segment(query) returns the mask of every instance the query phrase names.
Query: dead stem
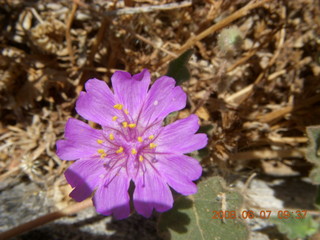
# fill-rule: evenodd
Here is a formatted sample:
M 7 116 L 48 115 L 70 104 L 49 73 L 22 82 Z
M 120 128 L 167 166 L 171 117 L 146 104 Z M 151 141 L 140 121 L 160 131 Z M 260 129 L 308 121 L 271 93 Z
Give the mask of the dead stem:
M 73 2 L 72 9 L 67 21 L 66 28 L 66 32 L 65 36 L 66 36 L 67 47 L 70 58 L 73 67 L 74 65 L 75 67 L 75 58 L 72 47 L 72 43 L 70 31 L 73 20 L 75 16 L 75 15 L 78 5 L 76 2 Z
M 14 237 L 38 227 L 50 222 L 58 219 L 78 212 L 92 205 L 92 203 L 91 199 L 88 199 L 84 201 L 83 202 L 74 204 L 61 210 L 45 215 L 33 220 L 26 223 L 20 225 L 7 231 L 0 233 L 0 239 L 5 240 Z
M 281 118 L 287 114 L 293 112 L 294 110 L 298 110 L 302 108 L 316 103 L 319 101 L 320 101 L 320 95 L 316 95 L 312 97 L 304 100 L 303 103 L 301 103 L 294 105 L 290 105 L 273 111 L 267 114 L 257 116 L 257 118 L 260 122 L 265 123 L 270 123 L 280 119 Z
M 296 148 L 294 149 L 288 149 L 274 150 L 270 149 L 256 150 L 241 152 L 230 155 L 230 159 L 236 161 L 258 160 L 273 159 L 294 158 L 304 158 L 305 152 L 305 148 Z
M 176 3 L 171 3 L 159 5 L 155 5 L 138 7 L 127 7 L 125 8 L 108 11 L 102 14 L 101 13 L 99 14 L 105 17 L 111 17 L 123 15 L 130 15 L 135 14 L 152 12 L 157 11 L 172 10 L 174 9 L 188 7 L 192 5 L 192 1 L 186 0 L 188 1 L 184 1 Z M 84 3 L 79 0 L 73 0 L 81 6 L 89 9 L 95 11 L 94 9 L 90 8 L 90 6 Z
M 13 174 L 17 172 L 21 169 L 20 166 L 16 166 L 18 167 L 15 167 L 6 172 L 1 175 L 0 176 L 0 181 L 2 181 L 7 178 L 11 176 Z

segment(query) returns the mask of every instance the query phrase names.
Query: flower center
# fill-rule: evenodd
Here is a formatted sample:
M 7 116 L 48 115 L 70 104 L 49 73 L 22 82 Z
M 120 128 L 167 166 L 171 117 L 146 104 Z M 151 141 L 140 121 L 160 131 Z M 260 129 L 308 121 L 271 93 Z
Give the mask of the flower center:
M 103 128 L 104 139 L 97 139 L 97 142 L 100 146 L 97 152 L 101 159 L 135 159 L 135 162 L 140 163 L 147 159 L 148 159 L 148 155 L 154 153 L 156 149 L 157 145 L 154 141 L 156 140 L 156 136 L 154 134 L 146 133 L 146 128 L 143 126 L 139 126 L 138 119 L 133 119 L 130 115 L 128 110 L 124 108 L 123 104 L 117 104 L 113 106 L 118 112 L 118 114 L 112 117 L 113 126 L 107 126 Z

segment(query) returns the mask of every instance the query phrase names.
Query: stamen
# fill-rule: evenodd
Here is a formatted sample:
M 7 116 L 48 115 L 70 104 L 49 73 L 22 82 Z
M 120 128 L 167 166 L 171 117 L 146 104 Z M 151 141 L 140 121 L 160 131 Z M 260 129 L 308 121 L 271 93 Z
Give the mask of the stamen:
M 122 149 L 124 148 L 120 146 L 118 150 L 115 152 L 118 153 L 118 154 L 123 152 L 124 149 Z
M 154 139 L 154 135 L 150 135 L 148 138 L 151 140 Z
M 156 147 L 157 145 L 153 143 L 150 143 L 149 145 L 150 149 L 152 149 Z
M 128 123 L 126 122 L 122 122 L 122 126 L 125 128 L 129 127 L 128 126 Z
M 108 155 L 105 153 L 104 153 L 100 155 L 100 158 L 104 158 Z
M 142 136 L 141 138 L 140 136 L 136 139 L 140 142 L 143 142 Z
M 96 151 L 100 154 L 104 154 L 105 153 L 104 149 L 99 149 Z
M 127 116 L 129 113 L 127 109 L 124 110 L 124 111 Z
M 136 148 L 135 150 L 134 147 L 131 151 L 132 154 L 137 154 Z
M 100 144 L 102 144 L 104 141 L 100 139 L 97 139 L 97 143 Z
M 122 110 L 123 106 L 122 104 L 117 104 L 113 106 L 115 107 L 113 108 L 120 110 Z
M 139 156 L 139 160 L 141 163 L 144 159 L 142 155 Z
M 134 123 L 132 123 L 128 125 L 130 128 L 135 128 L 136 126 L 136 124 Z
M 116 121 L 118 118 L 118 116 L 113 116 L 112 119 L 112 121 Z
M 109 138 L 110 140 L 114 140 L 114 136 L 111 132 L 109 135 Z

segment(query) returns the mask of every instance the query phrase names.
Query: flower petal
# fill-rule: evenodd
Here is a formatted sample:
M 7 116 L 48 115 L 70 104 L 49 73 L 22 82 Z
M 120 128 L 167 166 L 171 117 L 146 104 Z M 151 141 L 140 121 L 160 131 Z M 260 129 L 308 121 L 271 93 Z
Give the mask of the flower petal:
M 100 124 L 104 126 L 110 125 L 111 120 L 117 113 L 113 106 L 116 104 L 113 93 L 105 82 L 97 79 L 91 79 L 86 82 L 85 86 L 86 92 L 81 92 L 79 97 L 76 103 L 76 110 L 82 117 L 86 119 Z
M 129 203 L 130 199 L 128 191 L 130 180 L 124 173 L 119 173 L 114 176 L 110 173 L 105 182 L 105 183 L 100 185 L 97 190 L 93 198 L 94 206 L 96 207 L 96 211 L 104 215 L 109 215 L 113 214 L 116 219 L 122 219 L 128 217 L 130 213 L 130 207 Z
M 81 160 L 77 161 L 70 166 L 64 173 L 67 180 L 70 185 L 76 188 L 70 193 L 70 197 L 74 198 L 77 201 L 82 201 L 91 195 L 94 190 L 99 184 L 99 179 L 100 181 L 99 175 L 105 173 L 105 169 L 104 169 L 101 161 L 97 161 L 93 160 Z
M 88 160 L 79 160 L 75 162 L 71 165 L 69 167 L 65 172 L 65 176 L 68 182 L 72 187 L 76 187 L 79 186 L 88 181 L 89 178 L 94 177 L 99 180 L 99 176 L 106 173 L 106 171 L 103 165 L 103 162 L 95 159 L 90 159 Z
M 141 121 L 147 126 L 153 123 L 158 121 L 162 121 L 168 114 L 172 112 L 177 111 L 185 107 L 186 103 L 186 95 L 180 86 L 175 87 L 175 83 L 176 83 L 174 79 L 166 76 L 164 76 L 155 81 L 148 93 L 142 112 Z
M 208 139 L 206 134 L 194 134 L 199 129 L 198 118 L 196 115 L 190 115 L 189 117 L 175 121 L 175 122 L 168 125 L 163 128 L 156 140 L 155 143 L 158 144 L 157 150 L 158 152 L 181 153 L 188 153 L 202 148 L 206 146 Z
M 66 140 L 60 140 L 56 142 L 57 148 L 57 154 L 61 159 L 66 160 L 75 160 L 81 158 L 91 157 L 99 148 L 99 144 L 97 142 L 98 139 L 102 139 L 102 131 L 92 128 L 87 124 L 83 122 L 76 119 L 71 118 L 66 122 L 65 132 L 65 136 Z
M 68 195 L 71 197 L 75 200 L 75 201 L 80 202 L 84 200 L 90 196 L 96 187 L 97 185 L 96 179 L 92 178 L 90 178 L 87 182 L 80 185 L 74 188 L 72 192 Z
M 157 156 L 157 162 L 155 166 L 162 176 L 171 187 L 176 191 L 184 195 L 188 195 L 196 193 L 197 189 L 195 184 L 191 181 L 198 179 L 202 173 L 202 168 L 199 162 L 195 159 L 184 155 L 162 154 Z
M 142 215 L 146 217 L 150 217 L 152 213 L 153 208 L 159 212 L 163 212 L 168 210 L 168 209 L 172 208 L 173 203 L 173 199 L 172 194 L 168 186 L 158 174 L 158 173 L 153 170 L 150 165 L 144 174 L 138 175 L 134 181 L 135 185 L 135 190 L 133 196 L 134 205 L 137 212 Z
M 111 78 L 112 84 L 115 94 L 116 100 L 117 98 L 119 104 L 123 104 L 124 108 L 128 110 L 130 115 L 135 119 L 140 111 L 143 103 L 146 97 L 148 88 L 150 83 L 150 73 L 145 68 L 141 73 L 131 76 L 129 73 L 120 71 L 115 72 Z

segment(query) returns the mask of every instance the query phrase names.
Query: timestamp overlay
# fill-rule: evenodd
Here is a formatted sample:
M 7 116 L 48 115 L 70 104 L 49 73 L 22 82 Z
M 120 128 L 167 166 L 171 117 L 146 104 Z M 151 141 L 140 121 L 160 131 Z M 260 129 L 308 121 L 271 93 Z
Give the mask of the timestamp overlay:
M 212 219 L 218 219 L 222 220 L 233 219 L 268 219 L 271 217 L 278 217 L 276 218 L 285 220 L 291 218 L 300 219 L 304 219 L 307 215 L 307 210 L 288 210 L 284 209 L 282 210 L 254 210 L 256 211 L 250 210 L 243 210 L 239 211 L 233 210 L 228 210 L 212 211 Z

